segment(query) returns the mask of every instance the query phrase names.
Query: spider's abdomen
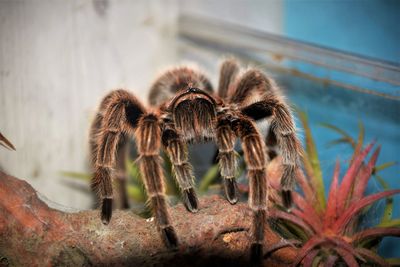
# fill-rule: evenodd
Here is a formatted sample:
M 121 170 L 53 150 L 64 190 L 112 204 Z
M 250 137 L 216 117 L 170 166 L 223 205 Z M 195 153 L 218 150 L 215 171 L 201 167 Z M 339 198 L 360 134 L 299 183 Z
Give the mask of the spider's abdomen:
M 176 98 L 171 104 L 173 119 L 177 129 L 180 131 L 183 139 L 189 142 L 199 142 L 211 139 L 213 139 L 216 120 L 216 107 L 215 100 L 209 95 L 200 89 L 190 88 Z

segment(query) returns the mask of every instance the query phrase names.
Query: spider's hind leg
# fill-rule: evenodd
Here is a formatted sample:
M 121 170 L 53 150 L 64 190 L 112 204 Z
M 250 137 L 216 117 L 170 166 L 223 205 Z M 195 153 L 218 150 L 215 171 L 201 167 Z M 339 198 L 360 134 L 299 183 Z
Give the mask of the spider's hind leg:
M 228 59 L 226 59 L 222 64 L 220 70 L 219 83 L 218 90 L 218 94 L 223 100 L 227 99 L 230 93 L 232 85 L 233 85 L 238 75 L 240 69 L 238 64 L 236 60 L 232 58 Z

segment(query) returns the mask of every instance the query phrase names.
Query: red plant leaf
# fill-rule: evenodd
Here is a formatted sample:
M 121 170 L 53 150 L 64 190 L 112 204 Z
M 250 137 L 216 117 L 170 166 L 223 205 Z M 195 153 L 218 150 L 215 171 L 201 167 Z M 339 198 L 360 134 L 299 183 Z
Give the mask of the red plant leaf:
M 298 206 L 299 209 L 293 209 L 291 212 L 300 218 L 309 225 L 311 226 L 316 233 L 321 233 L 322 231 L 322 223 L 321 219 L 314 208 L 308 203 L 297 193 L 296 192 L 292 192 L 293 200 Z
M 363 198 L 357 202 L 351 204 L 343 213 L 334 224 L 333 229 L 336 233 L 343 233 L 343 232 L 350 221 L 355 218 L 356 215 L 365 207 L 373 203 L 382 198 L 383 198 L 396 194 L 400 193 L 400 189 L 395 189 L 397 190 L 391 190 L 378 193 L 371 195 L 368 196 Z
M 297 240 L 283 240 L 281 241 L 276 243 L 268 247 L 264 254 L 264 258 L 266 258 L 270 256 L 271 254 L 280 249 L 287 247 L 294 247 L 301 244 L 301 242 Z
M 358 254 L 363 256 L 363 257 L 368 259 L 373 262 L 378 264 L 378 266 L 389 266 L 391 265 L 387 262 L 381 257 L 372 251 L 364 248 L 357 248 L 356 250 Z
M 317 256 L 320 251 L 321 250 L 315 249 L 314 249 L 308 253 L 304 258 L 303 261 L 303 265 L 301 266 L 306 267 L 312 267 L 315 257 Z
M 310 219 L 307 215 L 307 213 L 303 213 L 303 212 L 297 209 L 294 209 L 290 212 L 293 214 L 297 217 L 301 218 L 306 224 L 310 226 L 314 233 L 319 234 L 322 232 L 321 223 L 316 222 Z
M 352 201 L 356 201 L 362 198 L 368 183 L 377 160 L 381 147 L 379 146 L 374 152 L 369 161 L 368 164 L 361 169 L 359 177 L 356 185 L 354 186 L 353 199 Z
M 337 202 L 338 184 L 340 169 L 340 164 L 337 160 L 336 164 L 331 185 L 327 203 L 327 206 L 324 219 L 324 230 L 330 227 L 334 223 L 337 218 L 338 214 L 337 213 Z
M 380 227 L 376 228 L 371 228 L 360 232 L 353 236 L 352 239 L 353 244 L 357 244 L 363 241 L 364 240 L 372 238 L 388 236 L 393 236 L 400 237 L 400 227 Z
M 373 147 L 374 143 L 371 143 L 359 154 L 355 157 L 345 175 L 342 180 L 342 182 L 339 189 L 338 200 L 338 210 L 344 210 L 346 207 L 346 201 L 350 198 L 351 190 L 353 186 L 353 184 L 358 172 L 363 161 Z
M 336 255 L 328 255 L 327 260 L 325 262 L 325 267 L 334 267 L 336 262 L 338 258 Z
M 315 192 L 312 188 L 308 180 L 301 169 L 298 169 L 296 173 L 296 180 L 301 189 L 304 194 L 305 199 L 310 203 L 312 203 L 316 202 L 317 199 L 314 192 Z
M 359 267 L 359 265 L 356 260 L 354 255 L 346 250 L 342 248 L 338 247 L 334 247 L 336 248 L 333 248 L 342 259 L 344 260 L 348 267 Z
M 355 256 L 356 256 L 365 261 L 365 259 L 364 259 L 358 255 L 353 246 L 341 238 L 337 237 L 331 237 L 333 238 L 328 238 L 329 241 L 337 247 L 341 248 L 349 252 Z
M 292 264 L 293 267 L 297 267 L 307 254 L 317 246 L 322 244 L 323 243 L 327 240 L 318 236 L 314 236 L 305 243 L 298 253 L 295 259 Z
M 294 224 L 299 226 L 305 233 L 308 237 L 314 236 L 315 234 L 307 224 L 300 218 L 292 214 L 278 210 L 270 210 L 269 213 L 269 217 L 273 218 L 282 219 L 290 222 Z

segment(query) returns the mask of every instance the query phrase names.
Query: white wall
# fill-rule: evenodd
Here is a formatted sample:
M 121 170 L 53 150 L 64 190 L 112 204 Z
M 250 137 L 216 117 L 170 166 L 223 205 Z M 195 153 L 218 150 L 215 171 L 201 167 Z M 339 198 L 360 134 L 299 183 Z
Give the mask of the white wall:
M 277 33 L 281 31 L 281 1 L 178 1 L 172 0 L 132 1 L 128 0 L 108 1 L 71 0 L 65 1 L 0 0 L 0 131 L 13 142 L 18 151 L 11 152 L 0 147 L 0 166 L 8 173 L 27 180 L 39 191 L 48 198 L 63 205 L 79 208 L 89 208 L 92 202 L 88 195 L 65 185 L 66 178 L 59 174 L 61 170 L 87 172 L 87 132 L 97 104 L 105 93 L 114 88 L 121 87 L 130 88 L 141 100 L 146 100 L 147 89 L 159 70 L 178 61 L 174 35 L 175 24 L 178 11 L 194 13 L 220 18 Z

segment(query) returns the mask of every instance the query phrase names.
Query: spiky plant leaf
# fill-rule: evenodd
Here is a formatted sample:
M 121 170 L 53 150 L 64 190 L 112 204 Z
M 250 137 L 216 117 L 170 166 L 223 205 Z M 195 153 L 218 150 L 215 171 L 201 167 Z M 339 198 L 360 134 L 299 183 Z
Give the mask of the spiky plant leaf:
M 356 215 L 364 208 L 372 204 L 378 200 L 387 197 L 400 193 L 400 189 L 396 189 L 398 190 L 391 190 L 374 194 L 372 195 L 367 196 L 361 199 L 357 202 L 352 203 L 342 214 L 335 223 L 333 227 L 336 233 L 337 232 L 343 232 L 350 221 L 355 218 Z
M 317 255 L 319 254 L 320 250 L 316 249 L 311 250 L 304 258 L 303 261 L 303 266 L 313 266 L 313 263 Z
M 375 174 L 376 173 L 392 166 L 396 165 L 398 163 L 395 161 L 390 161 L 392 162 L 387 162 L 380 165 L 374 167 L 373 173 Z
M 215 182 L 215 181 L 218 177 L 219 173 L 219 168 L 217 164 L 216 164 L 211 167 L 208 170 L 201 180 L 199 187 L 199 191 L 203 193 L 207 191 L 210 185 Z
M 388 219 L 390 220 L 383 221 L 377 226 L 381 227 L 400 227 L 400 219 Z
M 400 266 L 400 258 L 389 258 L 385 259 L 388 264 L 389 262 L 390 266 Z
M 400 237 L 400 228 L 398 227 L 379 227 L 375 228 L 372 228 L 359 232 L 352 237 L 352 240 L 353 244 L 357 244 L 369 239 L 380 237 L 389 236 L 395 236 Z
M 127 191 L 129 198 L 130 198 L 138 202 L 146 202 L 146 196 L 145 192 L 141 186 L 129 184 L 127 186 Z
M 308 180 L 304 175 L 303 171 L 299 169 L 296 174 L 296 180 L 300 188 L 303 193 L 306 200 L 307 201 L 310 203 L 314 203 L 316 200 L 315 194 L 313 189 L 311 185 L 309 184 Z
M 13 144 L 0 132 L 0 145 L 10 150 L 14 150 L 14 151 L 16 150 Z
M 325 213 L 324 222 L 324 228 L 326 229 L 330 227 L 336 220 L 337 219 L 339 210 L 338 209 L 338 188 L 339 182 L 340 166 L 340 162 L 338 161 L 337 160 L 330 189 L 328 197 L 327 206 Z
M 387 226 L 387 223 L 395 223 L 392 225 L 396 225 L 396 222 L 391 222 L 392 217 L 393 213 L 393 197 L 388 197 L 387 199 L 386 197 L 385 207 L 383 215 L 381 218 L 379 226 Z M 375 175 L 375 176 L 377 180 L 385 191 L 389 190 L 389 186 L 380 175 Z M 397 220 L 392 220 L 395 221 Z
M 351 160 L 351 163 L 357 155 L 360 154 L 361 151 L 363 146 L 364 137 L 365 133 L 365 129 L 362 123 L 360 121 L 359 124 L 359 132 L 356 145 L 354 149 L 353 156 Z
M 298 246 L 301 242 L 297 240 L 280 240 L 282 241 L 273 244 L 267 247 L 265 252 L 264 253 L 264 258 L 266 258 L 270 257 L 270 255 L 276 251 L 286 247 L 296 247 L 297 244 Z
M 362 167 L 357 180 L 357 184 L 353 189 L 353 196 L 354 200 L 352 201 L 356 201 L 359 199 L 364 195 L 367 185 L 372 173 L 373 169 L 375 165 L 380 152 L 380 146 L 378 146 L 378 147 L 374 152 L 366 166 Z
M 308 122 L 308 118 L 305 112 L 299 111 L 299 118 L 303 126 L 305 135 L 306 151 L 305 153 L 306 155 L 305 165 L 311 165 L 312 171 L 311 179 L 317 194 L 318 202 L 319 206 L 317 211 L 322 212 L 325 208 L 325 192 L 322 173 L 318 156 L 315 143 Z
M 339 188 L 338 203 L 338 208 L 339 210 L 343 210 L 345 209 L 347 205 L 347 201 L 351 198 L 351 193 L 355 179 L 363 161 L 373 147 L 374 143 L 371 143 L 362 151 L 356 156 L 354 160 L 351 164 L 350 167 L 346 173 L 342 180 L 342 182 Z
M 76 179 L 86 181 L 90 181 L 90 180 L 92 176 L 91 174 L 78 172 L 65 171 L 61 171 L 60 173 L 61 175 Z
M 356 259 L 354 255 L 345 249 L 338 247 L 334 247 L 336 248 L 333 248 L 337 253 L 343 260 L 347 265 L 349 267 L 359 267 L 359 264 L 358 264 Z
M 300 227 L 305 234 L 307 239 L 313 236 L 314 234 L 309 225 L 306 224 L 303 220 L 296 216 L 292 214 L 276 209 L 269 211 L 269 216 L 272 218 L 277 219 L 281 219 L 287 221 L 296 225 Z
M 375 253 L 370 250 L 363 248 L 357 248 L 356 251 L 358 254 L 369 260 L 369 262 L 372 262 L 379 265 L 380 266 L 385 267 L 385 266 L 389 267 L 390 265 L 389 263 L 384 260 L 384 259 Z
M 313 236 L 315 237 L 310 238 L 303 246 L 297 254 L 297 255 L 291 266 L 298 266 L 301 262 L 306 256 L 309 253 L 315 248 L 318 246 L 319 246 L 326 242 L 326 240 L 325 239 L 318 236 Z
M 320 127 L 321 126 L 334 131 L 342 135 L 344 140 L 348 140 L 348 142 L 353 148 L 354 149 L 356 148 L 356 144 L 353 138 L 346 132 L 338 127 L 328 123 L 320 123 Z

